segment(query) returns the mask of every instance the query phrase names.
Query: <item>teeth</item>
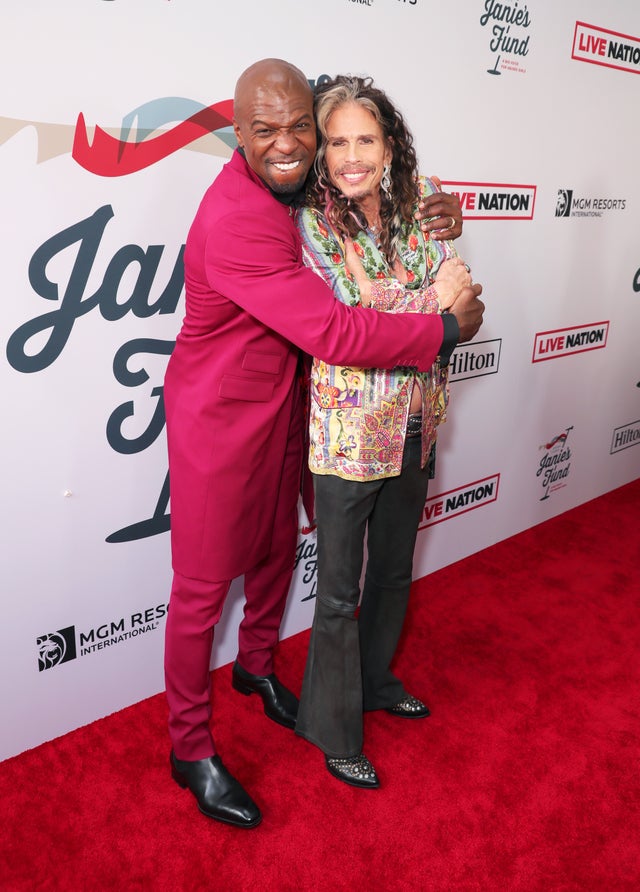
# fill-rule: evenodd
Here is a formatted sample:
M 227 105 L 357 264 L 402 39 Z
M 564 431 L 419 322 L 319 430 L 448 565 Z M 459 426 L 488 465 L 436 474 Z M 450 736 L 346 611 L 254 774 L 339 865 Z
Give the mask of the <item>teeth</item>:
M 278 163 L 274 162 L 274 166 L 279 170 L 284 171 L 288 171 L 294 169 L 299 165 L 300 161 L 293 161 L 295 162 L 282 163 Z

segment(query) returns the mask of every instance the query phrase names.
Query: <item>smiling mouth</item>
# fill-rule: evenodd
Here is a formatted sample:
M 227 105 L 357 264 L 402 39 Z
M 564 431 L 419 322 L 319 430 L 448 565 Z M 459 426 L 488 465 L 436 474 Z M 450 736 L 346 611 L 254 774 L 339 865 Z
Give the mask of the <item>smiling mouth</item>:
M 365 170 L 353 171 L 341 171 L 340 176 L 350 183 L 355 183 L 359 181 L 371 173 L 370 169 L 363 169 Z
M 282 172 L 288 172 L 294 170 L 299 166 L 301 162 L 299 159 L 295 161 L 285 162 L 270 162 L 276 169 Z

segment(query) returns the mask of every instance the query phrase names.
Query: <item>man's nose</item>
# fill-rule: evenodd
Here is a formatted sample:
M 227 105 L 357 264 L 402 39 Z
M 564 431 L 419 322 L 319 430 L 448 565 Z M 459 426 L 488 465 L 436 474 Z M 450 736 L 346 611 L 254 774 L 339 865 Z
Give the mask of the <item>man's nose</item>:
M 345 144 L 345 157 L 346 161 L 351 162 L 357 162 L 359 159 L 357 148 L 358 148 L 356 141 L 350 142 Z
M 275 148 L 285 154 L 290 154 L 296 150 L 297 142 L 295 135 L 290 131 L 280 131 L 277 136 L 275 144 Z

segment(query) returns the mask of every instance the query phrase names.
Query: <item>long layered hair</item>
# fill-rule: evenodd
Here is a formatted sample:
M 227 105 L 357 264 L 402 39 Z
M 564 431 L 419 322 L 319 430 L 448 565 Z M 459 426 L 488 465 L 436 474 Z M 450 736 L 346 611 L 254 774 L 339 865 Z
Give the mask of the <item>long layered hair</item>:
M 404 229 L 411 223 L 418 194 L 417 177 L 417 160 L 412 137 L 401 114 L 383 91 L 375 87 L 371 78 L 340 75 L 316 88 L 315 101 L 315 115 L 321 141 L 307 189 L 307 204 L 321 212 L 341 238 L 354 238 L 360 230 L 366 229 L 366 221 L 356 202 L 346 197 L 330 180 L 326 164 L 327 122 L 335 110 L 346 103 L 358 103 L 370 111 L 380 126 L 385 140 L 392 152 L 390 170 L 391 188 L 389 194 L 381 188 L 381 220 L 380 247 L 390 264 L 398 254 L 398 241 Z

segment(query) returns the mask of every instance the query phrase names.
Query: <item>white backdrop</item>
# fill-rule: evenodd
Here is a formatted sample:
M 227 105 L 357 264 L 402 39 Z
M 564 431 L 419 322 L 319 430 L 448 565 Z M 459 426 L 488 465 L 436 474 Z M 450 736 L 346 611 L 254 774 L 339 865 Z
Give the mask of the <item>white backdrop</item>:
M 637 341 L 640 319 L 640 191 L 637 120 L 640 96 L 640 8 L 636 0 L 567 0 L 563 4 L 485 0 L 325 0 L 312 4 L 242 0 L 223 4 L 194 0 L 32 0 L 3 9 L 0 123 L 2 290 L 2 580 L 0 758 L 5 758 L 162 690 L 162 644 L 170 580 L 166 453 L 160 398 L 164 367 L 182 318 L 181 249 L 199 199 L 232 150 L 227 118 L 236 78 L 247 65 L 264 56 L 286 57 L 313 80 L 338 73 L 371 74 L 402 108 L 414 133 L 423 174 L 436 174 L 462 198 L 466 224 L 459 248 L 485 287 L 486 321 L 477 340 L 457 350 L 449 420 L 441 433 L 438 463 L 418 541 L 414 575 L 418 578 L 640 476 L 640 364 Z M 295 579 L 282 637 L 310 626 L 315 580 L 315 538 L 301 533 Z M 216 640 L 214 666 L 234 659 L 243 588 L 237 581 Z M 222 118 L 210 122 L 211 135 L 183 123 L 197 111 L 218 104 Z

